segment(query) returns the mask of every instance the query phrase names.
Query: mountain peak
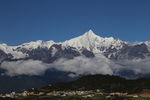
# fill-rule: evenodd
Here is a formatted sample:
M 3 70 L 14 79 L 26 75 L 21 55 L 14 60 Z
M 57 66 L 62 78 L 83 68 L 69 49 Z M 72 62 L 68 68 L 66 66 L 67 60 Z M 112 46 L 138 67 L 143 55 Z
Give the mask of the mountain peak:
M 84 33 L 84 35 L 89 37 L 98 36 L 90 29 L 88 32 Z
M 88 32 L 90 34 L 95 34 L 91 28 Z
M 124 42 L 120 40 L 117 40 L 111 37 L 105 38 L 101 37 L 97 35 L 90 29 L 88 32 L 86 32 L 82 35 L 72 39 L 68 40 L 64 42 L 63 41 L 63 46 L 65 47 L 69 46 L 74 47 L 80 50 L 84 48 L 88 50 L 94 52 L 92 53 L 97 53 L 104 52 L 104 51 L 106 49 L 103 48 L 108 48 L 112 47 L 118 49 L 119 49 L 123 46 L 122 45 Z M 103 50 L 99 50 L 101 49 L 105 49 L 104 50 Z

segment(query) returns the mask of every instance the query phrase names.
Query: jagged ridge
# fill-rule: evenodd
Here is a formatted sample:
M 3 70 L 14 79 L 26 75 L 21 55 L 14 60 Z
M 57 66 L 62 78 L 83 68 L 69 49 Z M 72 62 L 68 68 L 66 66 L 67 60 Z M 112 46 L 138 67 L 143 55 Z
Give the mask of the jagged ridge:
M 113 37 L 104 38 L 97 35 L 91 30 L 89 30 L 89 31 L 82 35 L 78 37 L 62 42 L 57 43 L 53 41 L 49 41 L 45 42 L 41 40 L 40 40 L 33 42 L 25 43 L 21 45 L 17 46 L 9 46 L 5 44 L 0 44 L 0 50 L 4 52 L 7 55 L 9 55 L 9 57 L 4 57 L 7 58 L 16 59 L 29 58 L 33 58 L 31 57 L 36 56 L 37 53 L 36 52 L 45 52 L 44 54 L 46 55 L 50 55 L 49 58 L 57 55 L 57 58 L 59 58 L 59 56 L 64 57 L 67 53 L 67 55 L 71 55 L 71 53 L 75 53 L 71 58 L 75 55 L 76 56 L 84 55 L 85 56 L 90 57 L 91 54 L 92 58 L 94 55 L 101 55 L 105 56 L 110 59 L 120 59 L 120 58 L 124 59 L 144 58 L 149 55 L 150 42 L 146 41 L 148 42 L 131 43 L 125 42 L 118 39 L 114 39 Z M 64 52 L 60 54 L 57 53 L 61 51 L 61 52 Z M 3 57 L 1 53 L 1 58 Z M 64 54 L 63 56 L 61 55 Z

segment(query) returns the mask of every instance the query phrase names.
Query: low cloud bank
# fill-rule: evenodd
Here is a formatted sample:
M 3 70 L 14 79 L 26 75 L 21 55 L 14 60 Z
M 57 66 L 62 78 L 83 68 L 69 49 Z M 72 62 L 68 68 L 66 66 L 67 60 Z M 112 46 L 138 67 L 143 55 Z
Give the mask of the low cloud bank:
M 64 59 L 59 59 L 58 61 L 54 63 L 55 68 L 58 70 L 70 72 L 73 72 L 77 74 L 75 75 L 90 74 L 113 74 L 113 69 L 111 68 L 114 68 L 109 66 L 113 63 L 111 62 L 107 59 L 103 57 L 88 58 L 84 57 L 77 57 L 75 58 L 70 60 Z
M 23 75 L 40 75 L 44 73 L 46 69 L 47 70 L 48 69 L 48 65 L 44 63 L 40 62 L 42 61 L 27 60 L 27 61 L 22 60 L 20 61 L 14 61 L 6 62 L 6 61 L 1 64 L 0 68 L 5 69 L 6 71 L 6 73 L 5 74 L 10 76 Z
M 136 74 L 150 74 L 150 58 L 144 58 L 146 59 L 141 59 L 127 60 L 120 61 L 116 62 L 118 63 L 123 66 L 121 67 L 127 70 L 131 70 Z
M 79 75 L 88 74 L 111 74 L 109 75 L 115 74 L 113 73 L 119 71 L 122 69 L 127 70 L 131 70 L 137 74 L 139 73 L 144 74 L 150 74 L 150 58 L 134 60 L 126 60 L 114 62 L 102 56 L 91 58 L 82 57 L 80 56 L 81 57 L 76 57 L 73 59 L 69 59 L 62 58 L 58 60 L 51 64 L 47 64 L 40 61 L 30 60 L 25 60 L 27 61 L 22 60 L 18 61 L 3 62 L 0 66 L 0 68 L 4 69 L 6 70 L 5 74 L 10 76 L 23 75 L 40 75 L 44 74 L 45 71 L 52 68 L 56 69 L 60 71 L 71 72 L 76 73 L 74 74 L 69 74 L 70 77 L 74 77 Z

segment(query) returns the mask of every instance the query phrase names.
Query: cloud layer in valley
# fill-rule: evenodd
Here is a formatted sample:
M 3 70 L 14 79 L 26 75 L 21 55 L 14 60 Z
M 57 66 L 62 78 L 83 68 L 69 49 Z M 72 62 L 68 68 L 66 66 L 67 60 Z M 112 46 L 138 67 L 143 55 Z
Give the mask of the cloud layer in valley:
M 6 61 L 1 64 L 0 68 L 5 69 L 6 71 L 6 73 L 5 74 L 10 76 L 23 75 L 40 75 L 44 73 L 46 69 L 47 70 L 48 69 L 48 65 L 44 63 L 43 63 L 40 61 L 31 60 L 23 61 L 25 60 L 22 60 L 18 61 L 14 61 L 6 62 Z
M 30 60 L 25 60 L 27 61 L 22 60 L 18 61 L 3 62 L 0 67 L 1 68 L 6 70 L 5 74 L 10 76 L 23 75 L 42 75 L 48 69 L 54 68 L 60 71 L 71 72 L 75 73 L 76 74 L 71 74 L 68 76 L 72 77 L 85 74 L 109 74 L 111 75 L 115 73 L 113 72 L 117 72 L 121 70 L 121 69 L 128 70 L 132 70 L 136 74 L 140 73 L 145 74 L 149 74 L 150 72 L 150 58 L 133 60 L 129 60 L 119 61 L 114 63 L 114 62 L 102 56 L 91 58 L 82 57 L 80 56 L 81 57 L 76 57 L 73 59 L 69 59 L 62 58 L 58 60 L 51 64 L 47 64 L 40 61 Z

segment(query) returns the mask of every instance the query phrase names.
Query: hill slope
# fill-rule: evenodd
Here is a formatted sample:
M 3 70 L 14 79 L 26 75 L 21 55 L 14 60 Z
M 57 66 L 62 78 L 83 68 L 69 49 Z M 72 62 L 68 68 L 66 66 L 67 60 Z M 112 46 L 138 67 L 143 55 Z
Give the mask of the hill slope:
M 104 92 L 119 92 L 136 93 L 140 92 L 144 89 L 150 89 L 150 78 L 142 78 L 134 80 L 128 80 L 124 78 L 118 77 L 120 76 L 103 75 L 87 75 L 89 76 L 84 76 L 74 81 L 63 83 L 59 83 L 51 85 L 53 86 L 48 86 L 40 89 L 37 91 L 44 91 L 61 90 L 65 91 L 70 90 L 96 90 L 98 89 Z

